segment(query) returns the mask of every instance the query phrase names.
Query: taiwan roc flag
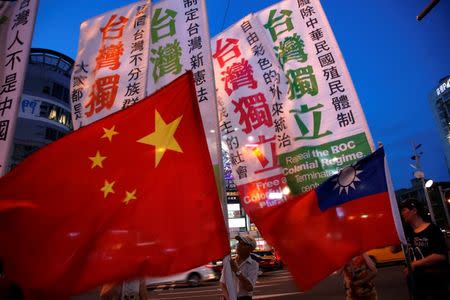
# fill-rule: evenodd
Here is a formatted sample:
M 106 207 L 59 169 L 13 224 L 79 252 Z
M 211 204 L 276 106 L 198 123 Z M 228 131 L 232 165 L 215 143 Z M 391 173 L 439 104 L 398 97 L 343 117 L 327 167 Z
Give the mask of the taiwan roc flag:
M 319 186 L 314 190 L 290 200 L 278 206 L 266 208 L 255 211 L 253 220 L 264 237 L 278 252 L 292 274 L 300 289 L 307 290 L 332 273 L 340 268 L 355 255 L 374 248 L 392 245 L 399 243 L 399 236 L 404 241 L 398 210 L 392 191 L 389 175 L 386 170 L 384 149 L 380 149 L 352 165 L 345 168 Z
M 117 282 L 127 279 L 148 276 L 162 276 L 181 272 L 225 256 L 230 250 L 216 185 L 200 117 L 191 72 L 177 79 L 170 85 L 131 107 L 82 128 L 33 154 L 0 180 L 0 202 L 6 203 L 0 213 L 0 256 L 4 264 L 6 275 L 26 290 L 41 294 L 65 295 L 76 294 L 104 283 Z M 18 205 L 12 209 L 14 200 Z

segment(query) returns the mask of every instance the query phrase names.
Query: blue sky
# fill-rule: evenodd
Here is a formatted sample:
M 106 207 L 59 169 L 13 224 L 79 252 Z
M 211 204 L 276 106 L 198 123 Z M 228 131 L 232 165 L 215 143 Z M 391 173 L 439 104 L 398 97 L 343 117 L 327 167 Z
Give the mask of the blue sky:
M 421 143 L 423 151 L 422 164 L 426 177 L 438 181 L 450 181 L 443 150 L 427 97 L 437 86 L 440 79 L 450 74 L 450 1 L 441 1 L 420 23 L 414 18 L 431 0 L 408 1 L 404 0 L 322 0 L 321 2 L 345 59 L 375 142 L 382 141 L 385 146 L 395 188 L 409 187 L 413 170 L 410 166 L 412 151 L 411 142 Z M 79 0 L 75 1 L 41 0 L 32 45 L 31 46 L 56 50 L 75 59 L 77 51 L 80 24 L 85 20 L 109 10 L 126 5 L 135 1 L 117 0 Z M 226 17 L 227 1 L 206 0 L 211 37 L 221 32 L 223 23 L 225 28 L 252 12 L 262 9 L 279 1 L 257 0 L 230 0 Z

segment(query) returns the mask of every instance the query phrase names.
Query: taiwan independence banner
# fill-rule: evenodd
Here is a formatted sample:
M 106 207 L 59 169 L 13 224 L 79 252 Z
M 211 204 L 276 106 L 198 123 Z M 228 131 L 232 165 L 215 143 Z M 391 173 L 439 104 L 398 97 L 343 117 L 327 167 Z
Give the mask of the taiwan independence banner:
M 291 141 L 287 133 L 287 124 L 283 113 L 287 91 L 284 75 L 268 41 L 263 27 L 255 16 L 250 14 L 223 32 L 219 34 L 211 41 L 218 103 L 220 132 L 230 157 L 234 181 L 237 186 L 243 204 L 248 212 L 255 209 L 276 205 L 286 200 L 286 181 L 277 159 L 278 148 L 283 148 L 290 145 Z
M 38 0 L 22 0 L 18 1 L 1 1 L 0 4 L 0 103 L 0 176 L 6 173 L 10 167 L 9 163 L 12 150 L 17 118 L 25 77 L 36 16 L 38 4 Z
M 35 152 L 0 180 L 0 254 L 5 272 L 9 278 L 31 293 L 48 296 L 36 299 L 63 299 L 63 295 L 74 295 L 105 283 L 118 282 L 138 277 L 158 277 L 183 272 L 222 257 L 230 252 L 229 243 L 211 163 L 207 158 L 208 152 L 191 73 L 187 73 L 161 90 L 136 104 L 82 128 Z
M 83 22 L 80 27 L 80 36 L 77 56 L 71 80 L 71 95 L 72 117 L 75 130 L 100 119 L 116 111 L 134 104 L 145 97 L 145 89 L 147 70 L 149 23 L 150 1 L 140 1 L 129 5 L 103 14 Z
M 216 177 L 218 173 L 218 162 L 221 157 L 218 139 L 218 127 L 213 68 L 211 61 L 211 54 L 206 5 L 204 0 L 192 1 L 180 1 L 164 0 L 156 3 L 151 7 L 150 37 L 149 61 L 147 83 L 147 94 L 149 95 L 172 81 L 187 70 L 193 71 L 198 100 L 204 128 L 208 143 L 211 160 L 216 169 Z
M 314 188 L 344 167 L 372 152 L 374 147 L 367 123 L 341 52 L 319 1 L 315 0 L 306 0 L 302 1 L 286 0 L 272 6 L 257 13 L 259 18 L 272 45 L 273 50 L 284 72 L 288 85 L 288 96 L 284 103 L 283 116 L 287 125 L 286 135 L 290 136 L 291 144 L 284 147 L 279 147 L 279 162 L 287 179 L 288 184 L 293 194 L 304 193 Z

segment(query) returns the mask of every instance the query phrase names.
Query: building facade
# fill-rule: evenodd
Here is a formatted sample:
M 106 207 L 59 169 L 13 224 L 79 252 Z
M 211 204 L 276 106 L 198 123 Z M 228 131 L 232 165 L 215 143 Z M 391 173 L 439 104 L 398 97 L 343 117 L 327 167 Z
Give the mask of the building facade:
M 429 101 L 440 133 L 440 137 L 444 150 L 447 163 L 447 167 L 450 174 L 450 75 L 445 77 L 440 80 L 438 85 L 431 93 L 429 97 Z
M 11 167 L 15 166 L 23 159 L 36 150 L 54 141 L 63 136 L 72 130 L 72 125 L 70 107 L 70 92 L 69 90 L 71 73 L 73 68 L 74 60 L 67 56 L 58 52 L 52 50 L 37 48 L 31 48 L 30 55 L 19 111 L 14 140 L 13 152 L 11 162 Z

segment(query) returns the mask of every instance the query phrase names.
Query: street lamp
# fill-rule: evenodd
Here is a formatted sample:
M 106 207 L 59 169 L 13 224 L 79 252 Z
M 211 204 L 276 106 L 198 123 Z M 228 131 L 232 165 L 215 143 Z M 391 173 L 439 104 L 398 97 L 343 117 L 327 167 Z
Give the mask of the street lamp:
M 420 158 L 423 153 L 424 152 L 419 152 L 418 149 L 423 145 L 419 144 L 417 145 L 413 142 L 412 147 L 413 145 L 413 153 L 414 155 L 410 158 L 415 161 L 415 167 L 416 171 L 414 172 L 414 176 L 418 179 L 420 179 L 423 190 L 427 204 L 428 209 L 433 223 L 436 224 L 436 222 L 435 217 L 430 198 L 428 192 L 427 188 L 431 187 L 433 183 L 433 181 L 428 179 L 426 184 L 424 178 L 425 176 L 420 164 Z

